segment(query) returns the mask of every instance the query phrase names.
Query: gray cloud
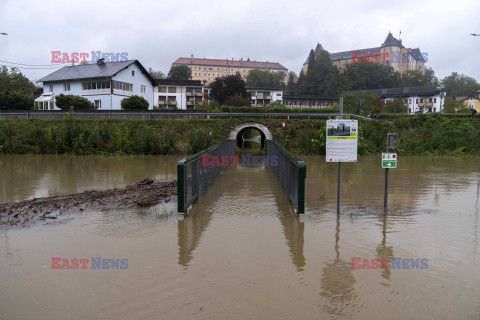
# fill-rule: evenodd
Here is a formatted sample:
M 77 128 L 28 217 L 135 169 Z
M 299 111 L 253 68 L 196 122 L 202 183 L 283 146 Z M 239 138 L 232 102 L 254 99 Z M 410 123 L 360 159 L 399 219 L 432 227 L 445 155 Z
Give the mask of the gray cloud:
M 50 65 L 52 49 L 64 52 L 89 52 L 95 50 L 106 52 L 128 52 L 129 59 L 139 59 L 146 68 L 150 67 L 167 73 L 172 62 L 181 56 L 191 56 L 213 58 L 239 58 L 280 62 L 289 69 L 298 73 L 310 50 L 319 42 L 331 52 L 380 46 L 390 30 L 396 37 L 401 29 L 404 44 L 408 47 L 420 47 L 423 52 L 428 52 L 429 61 L 427 65 L 433 68 L 440 78 L 455 71 L 480 79 L 480 37 L 472 37 L 469 33 L 480 33 L 479 2 L 475 0 L 452 1 L 403 1 L 394 3 L 374 1 L 229 1 L 209 0 L 201 2 L 189 0 L 179 1 L 48 1 L 7 0 L 0 3 L 1 21 L 0 32 L 7 32 L 9 36 L 0 36 L 0 59 L 25 64 Z M 21 69 L 31 79 L 38 79 L 54 70 Z

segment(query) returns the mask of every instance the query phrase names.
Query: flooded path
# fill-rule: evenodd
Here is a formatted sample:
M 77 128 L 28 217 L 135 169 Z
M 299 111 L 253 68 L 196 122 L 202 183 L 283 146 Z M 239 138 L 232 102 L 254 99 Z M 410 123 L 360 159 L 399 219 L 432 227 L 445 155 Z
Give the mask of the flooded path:
M 477 319 L 480 314 L 480 255 L 479 251 L 480 179 L 480 163 L 477 157 L 400 158 L 398 168 L 390 171 L 390 209 L 383 215 L 383 171 L 378 157 L 360 157 L 357 164 L 345 165 L 343 173 L 342 215 L 336 216 L 336 165 L 326 164 L 323 156 L 303 156 L 307 166 L 306 195 L 306 215 L 297 216 L 272 172 L 263 167 L 228 167 L 211 188 L 190 210 L 185 218 L 177 219 L 174 202 L 150 208 L 97 211 L 79 214 L 70 222 L 63 225 L 38 225 L 22 230 L 0 230 L 0 319 L 152 319 L 293 319 Z M 0 160 L 0 202 L 17 201 L 45 195 L 54 195 L 125 186 L 148 176 L 157 180 L 175 177 L 177 157 L 133 157 L 3 156 Z M 109 270 L 52 270 L 51 257 L 78 258 L 128 259 L 128 268 Z M 364 259 L 428 259 L 428 268 L 352 269 L 352 256 Z

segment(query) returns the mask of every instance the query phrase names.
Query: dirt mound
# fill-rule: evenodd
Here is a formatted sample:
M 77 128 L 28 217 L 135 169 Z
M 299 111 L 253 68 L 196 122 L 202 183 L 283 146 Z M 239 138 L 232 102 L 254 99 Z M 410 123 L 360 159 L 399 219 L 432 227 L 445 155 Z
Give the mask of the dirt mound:
M 139 206 L 148 206 L 157 204 L 161 202 L 170 202 L 177 194 L 177 185 L 176 180 L 167 180 L 155 182 L 151 179 L 145 179 L 135 184 L 130 185 L 123 189 L 116 189 L 100 191 L 87 191 L 80 193 L 70 195 L 40 198 L 12 203 L 0 204 L 0 228 L 15 226 L 23 227 L 31 225 L 42 220 L 55 220 L 60 216 L 65 214 L 90 210 L 124 208 Z

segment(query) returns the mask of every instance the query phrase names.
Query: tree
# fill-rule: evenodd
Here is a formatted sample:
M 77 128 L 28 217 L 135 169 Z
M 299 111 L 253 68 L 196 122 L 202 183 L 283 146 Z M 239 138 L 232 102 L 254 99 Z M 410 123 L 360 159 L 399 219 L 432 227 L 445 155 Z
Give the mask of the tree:
M 263 70 L 255 69 L 249 72 L 246 79 L 246 83 L 248 87 L 255 87 L 259 88 L 260 87 L 277 89 L 281 89 L 285 88 L 284 77 L 282 73 L 271 72 Z
M 407 113 L 408 109 L 408 107 L 400 98 L 396 98 L 392 100 L 388 100 L 385 104 L 383 111 L 387 113 Z
M 123 99 L 121 102 L 121 108 L 125 110 L 148 110 L 149 105 L 148 101 L 144 98 L 136 95 L 133 95 L 128 98 Z
M 305 84 L 305 73 L 303 69 L 302 69 L 299 74 L 298 83 L 297 81 L 296 88 L 296 93 L 297 95 L 301 95 L 306 93 Z
M 94 110 L 95 108 L 93 103 L 89 100 L 83 97 L 74 95 L 68 95 L 60 94 L 55 97 L 55 102 L 57 107 L 64 111 L 69 111 L 71 106 L 72 107 L 76 110 Z
M 380 113 L 384 106 L 384 104 L 380 97 L 377 94 L 364 92 L 357 92 L 355 93 L 348 93 L 343 95 L 344 101 L 344 111 L 347 113 L 361 114 L 367 116 L 373 113 Z M 362 107 L 360 107 L 360 103 L 362 103 Z
M 246 90 L 246 83 L 242 80 L 241 76 L 237 74 L 238 75 L 233 75 L 221 77 L 216 78 L 210 85 L 211 89 L 210 98 L 222 104 L 225 104 L 228 98 L 236 96 L 243 98 L 250 98 Z
M 186 65 L 174 65 L 176 66 L 172 66 L 168 74 L 167 79 L 172 80 L 190 80 L 191 78 L 192 72 L 190 68 Z
M 7 92 L 19 92 L 32 94 L 33 90 L 35 89 L 35 85 L 16 68 L 10 68 L 10 71 L 6 66 L 2 66 L 0 70 L 0 91 Z
M 424 73 L 420 70 L 407 70 L 405 74 L 402 76 L 401 83 L 401 87 L 427 86 L 438 86 L 438 79 L 435 75 L 433 69 L 429 68 L 426 68 Z
M 330 58 L 330 54 L 325 50 L 321 49 L 316 51 L 312 50 L 310 51 L 308 59 L 308 68 L 305 77 L 304 90 L 303 94 L 320 95 L 324 96 L 327 95 L 332 95 L 337 96 L 338 89 L 336 86 L 336 80 L 335 75 L 338 74 L 338 70 L 336 66 L 334 66 Z
M 346 66 L 344 75 L 350 83 L 350 87 L 349 90 L 366 90 L 384 88 L 392 88 L 400 86 L 401 82 L 401 78 L 400 73 L 395 71 L 391 66 L 375 63 L 351 63 Z
M 476 95 L 480 89 L 480 84 L 474 78 L 461 74 L 456 73 L 458 72 L 452 72 L 452 74 L 444 78 L 441 82 L 442 90 L 446 92 L 447 96 L 454 97 L 459 97 L 463 96 Z
M 467 108 L 464 104 L 463 102 L 457 101 L 454 99 L 449 97 L 445 99 L 445 102 L 442 109 L 442 113 L 456 113 L 461 110 L 465 108 Z
M 150 75 L 153 79 L 165 79 L 165 74 L 161 71 L 155 71 L 150 67 L 148 71 Z
M 0 110 L 32 110 L 34 105 L 33 97 L 31 93 L 15 92 L 5 91 L 0 93 Z
M 296 93 L 296 85 L 295 80 L 297 77 L 297 76 L 294 71 L 290 71 L 288 74 L 288 80 L 285 92 L 286 95 L 295 95 Z

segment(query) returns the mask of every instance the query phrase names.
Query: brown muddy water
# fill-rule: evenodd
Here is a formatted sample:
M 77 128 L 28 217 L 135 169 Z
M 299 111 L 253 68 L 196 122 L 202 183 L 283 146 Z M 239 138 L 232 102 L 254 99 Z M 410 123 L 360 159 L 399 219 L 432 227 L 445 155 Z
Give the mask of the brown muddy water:
M 479 251 L 480 179 L 480 157 L 427 157 L 400 158 L 398 169 L 392 169 L 390 176 L 390 207 L 385 216 L 383 209 L 384 172 L 380 167 L 380 157 L 359 157 L 358 163 L 343 166 L 342 215 L 336 216 L 336 164 L 327 164 L 322 156 L 303 156 L 307 166 L 306 197 L 306 214 L 297 216 L 272 172 L 263 167 L 228 167 L 209 190 L 190 210 L 186 218 L 177 217 L 174 203 L 151 208 L 86 212 L 63 224 L 46 225 L 40 224 L 24 229 L 0 230 L 0 319 L 480 319 L 480 255 Z M 0 156 L 0 203 L 25 199 L 124 186 L 149 176 L 157 180 L 176 177 L 176 157 L 112 157 L 44 156 Z M 86 270 L 52 270 L 51 257 L 78 258 L 128 259 L 128 269 L 93 270 L 90 262 Z M 352 269 L 352 256 L 367 259 L 400 257 L 404 259 L 428 259 L 428 268 Z

